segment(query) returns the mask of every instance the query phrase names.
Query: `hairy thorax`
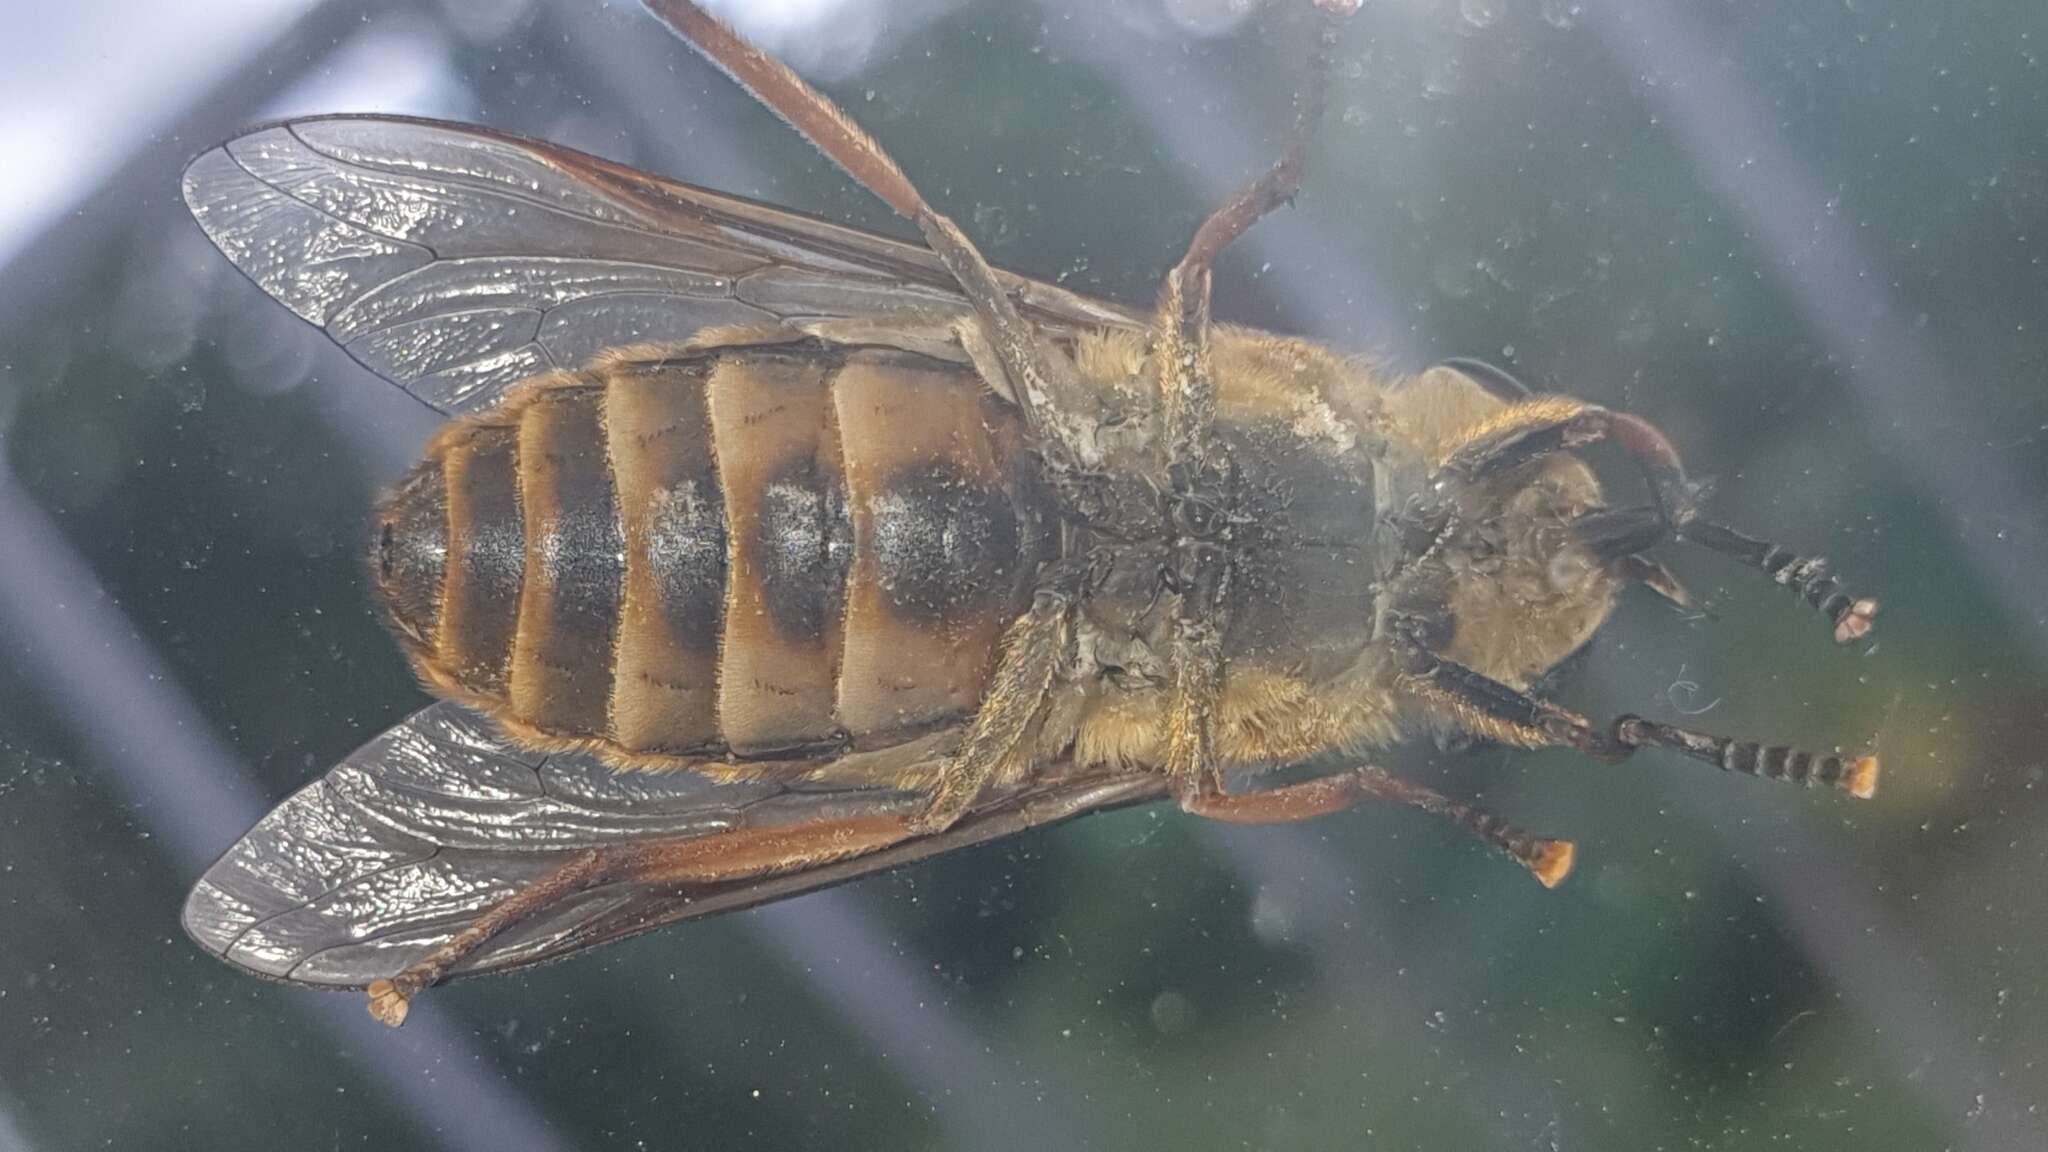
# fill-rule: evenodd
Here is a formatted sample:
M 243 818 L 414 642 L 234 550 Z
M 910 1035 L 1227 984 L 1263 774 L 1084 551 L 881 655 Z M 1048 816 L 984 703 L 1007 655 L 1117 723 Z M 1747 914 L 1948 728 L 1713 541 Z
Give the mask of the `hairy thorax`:
M 1455 498 L 1456 540 L 1420 556 L 1396 528 L 1402 510 L 1430 502 L 1429 482 L 1447 454 L 1509 405 L 1460 372 L 1440 367 L 1414 377 L 1393 375 L 1306 343 L 1244 330 L 1223 330 L 1214 344 L 1219 436 L 1235 477 L 1231 586 L 1224 634 L 1225 680 L 1213 719 L 1219 755 L 1228 764 L 1257 770 L 1327 753 L 1359 754 L 1397 739 L 1403 719 L 1429 718 L 1429 702 L 1405 694 L 1403 665 L 1384 612 L 1389 584 L 1423 589 L 1418 609 L 1439 617 L 1449 632 L 1444 656 L 1508 684 L 1525 686 L 1586 643 L 1611 610 L 1619 584 L 1566 531 L 1566 521 L 1601 502 L 1599 483 L 1583 460 L 1561 455 Z M 1109 580 L 1085 608 L 1080 642 L 1081 674 L 1041 735 L 1040 753 L 1070 754 L 1083 764 L 1157 765 L 1163 756 L 1166 726 L 1165 647 L 1174 601 L 1160 593 L 1158 571 L 1169 561 L 1164 540 L 1120 548 Z M 1103 383 L 1134 394 L 1151 378 L 1144 347 L 1133 334 L 1111 333 L 1080 344 L 1076 360 Z

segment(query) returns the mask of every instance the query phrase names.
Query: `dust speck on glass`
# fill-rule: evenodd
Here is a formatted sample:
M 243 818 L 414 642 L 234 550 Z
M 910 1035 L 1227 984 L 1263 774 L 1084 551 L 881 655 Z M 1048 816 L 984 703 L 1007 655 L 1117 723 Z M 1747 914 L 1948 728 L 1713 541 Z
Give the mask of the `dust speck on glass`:
M 2048 869 L 2048 629 L 2037 588 L 2048 563 L 2048 333 L 2048 113 L 2041 24 L 2024 4 L 1376 0 L 1343 24 L 1301 194 L 1225 252 L 1214 273 L 1215 318 L 1302 336 L 1403 372 L 1470 356 L 1535 389 L 1644 415 L 1678 443 L 1716 518 L 1828 557 L 1846 584 L 1885 603 L 1870 645 L 1838 648 L 1800 599 L 1707 550 L 1659 549 L 1690 608 L 1635 594 L 1548 689 L 1563 706 L 1884 758 L 1884 786 L 1870 802 L 1778 788 L 1655 750 L 1610 767 L 1577 753 L 1416 738 L 1383 759 L 1390 771 L 1577 846 L 1577 871 L 1553 891 L 1448 823 L 1382 804 L 1282 827 L 1229 827 L 1149 803 L 1024 832 L 826 890 L 636 935 L 559 963 L 433 989 L 392 1032 L 345 995 L 252 978 L 204 950 L 179 924 L 188 890 L 266 812 L 429 703 L 372 598 L 376 501 L 416 460 L 443 418 L 364 367 L 433 359 L 395 323 L 417 300 L 385 298 L 347 350 L 263 294 L 208 242 L 180 195 L 185 166 L 225 141 L 286 117 L 353 111 L 469 122 L 916 243 L 913 231 L 642 11 L 625 2 L 89 3 L 18 13 L 0 55 L 13 161 L 0 212 L 0 1147 L 912 1147 L 2013 1149 L 2045 1146 Z M 997 266 L 1144 312 L 1201 219 L 1282 148 L 1301 71 L 1308 0 L 733 0 L 712 6 L 848 109 Z M 457 764 L 473 831 L 574 840 L 689 800 L 694 783 L 670 777 L 623 812 L 610 783 L 497 757 L 497 735 L 454 705 L 434 705 L 376 767 L 420 790 Z M 249 860 L 268 883 L 353 868 L 416 908 L 486 897 L 443 834 L 332 802 L 285 857 Z M 552 355 L 667 334 L 660 293 L 697 294 L 716 323 L 744 321 L 757 305 L 654 262 Z M 522 334 L 429 384 L 446 405 L 544 366 Z M 293 967 L 292 936 L 231 890 L 213 908 L 259 972 Z M 379 252 L 336 242 L 227 255 L 345 278 Z M 371 963 L 386 903 L 372 890 L 326 902 L 355 942 L 321 963 Z M 278 148 L 246 160 L 318 202 L 314 167 Z M 537 233 L 532 220 L 453 206 L 433 227 Z M 797 312 L 817 285 L 784 277 L 748 289 Z M 472 347 L 512 323 L 479 299 Z M 499 942 L 507 956 L 546 938 L 541 922 Z M 737 807 L 811 802 L 765 789 Z M 393 197 L 391 230 L 426 227 Z

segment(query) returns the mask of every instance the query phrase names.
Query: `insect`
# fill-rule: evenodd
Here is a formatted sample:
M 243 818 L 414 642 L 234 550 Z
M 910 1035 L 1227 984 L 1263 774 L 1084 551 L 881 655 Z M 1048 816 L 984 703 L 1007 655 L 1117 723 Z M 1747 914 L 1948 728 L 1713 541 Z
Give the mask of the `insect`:
M 1683 603 L 1686 593 L 1647 551 L 1671 542 L 1718 550 L 1803 594 L 1847 644 L 1868 634 L 1878 605 L 1843 592 L 1824 564 L 1709 521 L 1673 445 L 1644 418 L 1560 395 L 1534 395 L 1500 370 L 1462 359 L 1398 378 L 1306 341 L 1211 323 L 1211 264 L 1227 244 L 1294 195 L 1317 122 L 1343 1 L 1319 2 L 1314 56 L 1285 153 L 1204 222 L 1145 312 L 994 270 L 879 148 L 824 96 L 686 0 L 648 0 L 657 15 L 919 230 L 924 246 L 896 242 L 477 127 L 379 117 L 320 118 L 262 128 L 201 156 L 185 174 L 185 200 L 218 249 L 269 293 L 449 421 L 380 509 L 370 565 L 392 626 L 435 702 L 278 806 L 205 874 L 186 903 L 185 926 L 205 948 L 256 974 L 368 990 L 372 1014 L 396 1026 L 419 991 L 454 975 L 511 969 L 688 917 L 758 903 L 1105 808 L 1164 799 L 1213 820 L 1286 823 L 1386 799 L 1445 816 L 1554 886 L 1571 870 L 1574 849 L 1372 766 L 1376 749 L 1428 732 L 1621 760 L 1642 747 L 1668 748 L 1726 770 L 1873 794 L 1878 761 L 1732 740 L 1629 715 L 1604 726 L 1542 698 L 1531 686 L 1590 640 L 1631 585 Z M 1646 495 L 1613 502 L 1580 452 L 1608 442 L 1634 463 Z M 1247 779 L 1288 767 L 1291 783 Z

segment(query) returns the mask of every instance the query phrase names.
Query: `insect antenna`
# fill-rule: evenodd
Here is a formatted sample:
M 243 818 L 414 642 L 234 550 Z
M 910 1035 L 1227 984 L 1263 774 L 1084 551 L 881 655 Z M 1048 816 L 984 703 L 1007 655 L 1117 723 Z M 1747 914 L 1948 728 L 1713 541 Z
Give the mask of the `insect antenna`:
M 1617 569 L 1624 579 L 1644 587 L 1681 611 L 1693 611 L 1696 606 L 1690 592 L 1665 565 L 1640 554 L 1632 554 L 1622 558 Z
M 1792 589 L 1833 623 L 1835 642 L 1845 645 L 1863 639 L 1870 633 L 1880 605 L 1875 598 L 1850 596 L 1831 573 L 1826 558 L 1818 556 L 1801 556 L 1773 542 L 1751 537 L 1719 524 L 1696 519 L 1677 528 L 1677 537 L 1729 556 L 1771 577 L 1776 583 Z
M 1861 800 L 1875 795 L 1880 763 L 1875 755 L 1854 756 L 1818 755 L 1784 745 L 1766 745 L 1711 735 L 1633 715 L 1625 715 L 1614 721 L 1612 739 L 1626 748 L 1665 747 L 1727 771 L 1806 785 L 1823 784 L 1842 790 Z
M 1771 541 L 1750 537 L 1727 526 L 1695 517 L 1681 519 L 1669 516 L 1667 506 L 1660 504 L 1600 510 L 1579 516 L 1569 524 L 1572 532 L 1603 563 L 1619 565 L 1623 576 L 1644 584 L 1682 608 L 1688 604 L 1684 593 L 1668 571 L 1638 555 L 1665 537 L 1692 543 L 1731 557 L 1791 589 L 1832 622 L 1836 643 L 1847 644 L 1865 639 L 1872 630 L 1880 606 L 1875 598 L 1852 596 L 1841 587 L 1824 556 L 1802 556 Z
M 1571 532 L 1603 564 L 1617 564 L 1669 538 L 1672 533 L 1663 509 L 1653 504 L 1632 507 L 1601 509 L 1583 514 L 1568 522 Z

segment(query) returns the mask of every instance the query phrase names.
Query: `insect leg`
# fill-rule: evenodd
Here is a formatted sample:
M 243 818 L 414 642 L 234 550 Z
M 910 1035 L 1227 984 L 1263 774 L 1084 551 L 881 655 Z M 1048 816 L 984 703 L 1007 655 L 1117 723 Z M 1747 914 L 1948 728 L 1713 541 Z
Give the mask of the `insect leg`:
M 1569 747 L 1604 762 L 1617 763 L 1644 747 L 1666 747 L 1728 771 L 1804 784 L 1826 784 L 1861 799 L 1874 795 L 1880 765 L 1876 756 L 1817 755 L 1785 745 L 1767 745 L 1721 737 L 1628 715 L 1618 718 L 1606 734 L 1599 732 L 1588 718 L 1495 680 L 1465 666 L 1424 653 L 1418 659 L 1420 666 L 1405 684 L 1406 689 L 1450 714 L 1459 725 L 1478 736 L 1521 747 Z
M 966 234 L 950 219 L 933 210 L 887 152 L 840 108 L 777 60 L 752 45 L 690 0 L 643 0 L 650 11 L 812 143 L 817 149 L 899 214 L 914 223 L 972 305 L 987 341 L 1010 380 L 1013 394 L 1028 423 L 1047 438 L 1055 475 L 1100 463 L 1092 429 L 1068 414 L 1083 412 L 1084 387 L 1071 361 L 1022 317 L 997 275 Z
M 1280 787 L 1238 794 L 1220 793 L 1199 797 L 1188 810 L 1198 815 L 1225 822 L 1255 824 L 1292 822 L 1340 811 L 1367 800 L 1393 800 L 1443 817 L 1523 864 L 1547 887 L 1555 887 L 1571 870 L 1575 850 L 1572 842 L 1535 837 L 1494 815 L 1368 765 L 1345 772 Z
M 915 836 L 908 817 L 898 815 L 871 815 L 776 827 L 737 830 L 673 840 L 601 846 L 581 852 L 558 869 L 500 901 L 451 938 L 392 978 L 373 981 L 367 988 L 370 1015 L 393 1028 L 403 1023 L 413 996 L 444 979 L 455 966 L 500 933 L 567 898 L 602 883 L 651 886 L 708 884 L 801 870 L 879 850 Z
M 1308 149 L 1324 111 L 1338 18 L 1356 10 L 1358 0 L 1317 0 L 1320 17 L 1303 89 L 1296 97 L 1295 116 L 1281 157 L 1265 172 L 1240 189 L 1200 224 L 1187 250 L 1162 284 L 1153 335 L 1160 377 L 1163 429 L 1171 460 L 1192 462 L 1204 456 L 1215 407 L 1215 387 L 1210 368 L 1207 334 L 1209 327 L 1212 265 L 1219 254 L 1261 218 L 1291 201 L 1300 189 Z
M 1217 395 L 1209 343 L 1212 264 L 1222 251 L 1262 217 L 1289 202 L 1299 189 L 1308 148 L 1326 103 L 1330 59 L 1336 40 L 1336 19 L 1356 9 L 1355 0 L 1319 0 L 1318 30 L 1304 89 L 1297 97 L 1295 118 L 1282 157 L 1208 216 L 1198 228 L 1185 254 L 1164 279 L 1151 335 L 1160 402 L 1164 463 L 1170 485 L 1176 551 L 1174 581 L 1180 596 L 1170 635 L 1166 772 L 1185 806 L 1222 793 L 1221 775 L 1213 754 L 1213 716 L 1223 681 L 1224 604 L 1229 583 L 1229 466 L 1212 444 Z
M 562 867 L 500 901 L 446 941 L 390 979 L 374 980 L 367 988 L 369 1014 L 391 1028 L 404 1023 L 412 996 L 443 979 L 454 966 L 501 932 L 529 916 L 600 881 L 606 868 L 602 850 L 584 851 Z
M 1205 798 L 1223 795 L 1223 779 L 1214 753 L 1214 715 L 1221 695 L 1224 671 L 1223 640 L 1226 612 L 1225 598 L 1232 573 L 1226 555 L 1212 543 L 1183 540 L 1180 547 L 1179 600 L 1173 619 L 1168 651 L 1169 692 L 1166 713 L 1167 735 L 1165 771 L 1184 809 L 1191 810 Z
M 1861 799 L 1874 796 L 1880 768 L 1877 756 L 1869 754 L 1860 756 L 1818 755 L 1783 745 L 1765 745 L 1713 735 L 1625 714 L 1614 722 L 1610 739 L 1628 750 L 1652 746 L 1673 749 L 1692 758 L 1728 771 L 1807 785 L 1826 784 Z
M 1770 576 L 1776 583 L 1794 589 L 1808 604 L 1828 618 L 1834 626 L 1834 640 L 1839 644 L 1848 644 L 1868 637 L 1880 605 L 1875 598 L 1849 596 L 1830 572 L 1825 557 L 1801 556 L 1769 541 L 1750 537 L 1719 524 L 1697 520 L 1680 528 L 1677 536 L 1681 541 L 1695 543 L 1731 557 Z
M 1694 602 L 1690 593 L 1672 572 L 1661 563 L 1640 554 L 1632 554 L 1622 558 L 1617 571 L 1629 582 L 1641 585 L 1678 610 L 1694 609 Z
M 943 769 L 926 808 L 912 820 L 918 834 L 930 834 L 945 829 L 970 810 L 989 784 L 997 779 L 1040 712 L 1071 639 L 1074 603 L 1087 574 L 1085 563 L 1068 563 L 1054 569 L 1035 595 L 1031 608 L 1011 625 L 1006 634 L 1001 655 L 986 692 L 959 750 Z

